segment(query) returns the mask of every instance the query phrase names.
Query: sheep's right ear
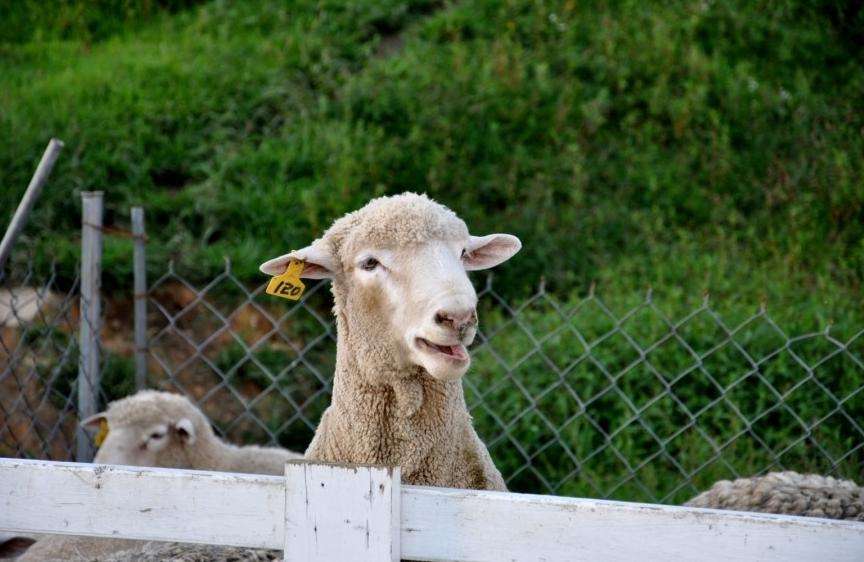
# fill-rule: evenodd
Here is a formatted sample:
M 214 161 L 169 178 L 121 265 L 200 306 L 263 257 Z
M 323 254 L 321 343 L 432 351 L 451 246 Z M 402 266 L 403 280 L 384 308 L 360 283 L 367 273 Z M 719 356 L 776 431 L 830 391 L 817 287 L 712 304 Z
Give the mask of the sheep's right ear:
M 81 427 L 86 430 L 93 431 L 97 431 L 101 428 L 101 424 L 103 420 L 107 421 L 106 412 L 100 412 L 85 419 L 80 422 Z
M 290 260 L 296 259 L 304 262 L 304 269 L 301 278 L 316 279 L 332 278 L 336 269 L 335 262 L 330 254 L 319 241 L 305 248 L 268 260 L 260 266 L 260 271 L 269 275 L 279 275 L 284 272 Z
M 188 445 L 193 445 L 196 439 L 196 434 L 193 422 L 187 418 L 183 418 L 174 424 L 174 428 L 178 436 L 182 442 Z

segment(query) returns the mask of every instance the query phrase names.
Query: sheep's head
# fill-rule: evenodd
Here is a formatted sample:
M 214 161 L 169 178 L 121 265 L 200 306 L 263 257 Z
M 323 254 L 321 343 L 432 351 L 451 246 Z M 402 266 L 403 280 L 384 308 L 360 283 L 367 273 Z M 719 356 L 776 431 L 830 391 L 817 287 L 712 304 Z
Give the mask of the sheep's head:
M 94 460 L 98 463 L 179 468 L 195 468 L 190 461 L 189 449 L 197 440 L 211 438 L 212 430 L 205 416 L 186 397 L 166 392 L 147 390 L 111 403 L 107 410 L 83 420 L 80 424 L 88 430 L 97 431 L 102 440 Z
M 507 234 L 471 236 L 464 222 L 448 209 L 423 195 L 406 194 L 375 199 L 362 208 L 337 220 L 322 237 L 307 247 L 270 260 L 260 266 L 263 273 L 280 275 L 292 258 L 305 262 L 303 277 L 314 279 L 331 278 L 341 336 L 350 340 L 352 360 L 384 379 L 394 374 L 381 366 L 393 364 L 396 372 L 405 374 L 406 368 L 419 367 L 438 380 L 453 380 L 463 375 L 471 362 L 466 348 L 475 338 L 477 319 L 477 295 L 467 276 L 468 271 L 490 268 L 509 259 L 522 247 L 517 237 Z

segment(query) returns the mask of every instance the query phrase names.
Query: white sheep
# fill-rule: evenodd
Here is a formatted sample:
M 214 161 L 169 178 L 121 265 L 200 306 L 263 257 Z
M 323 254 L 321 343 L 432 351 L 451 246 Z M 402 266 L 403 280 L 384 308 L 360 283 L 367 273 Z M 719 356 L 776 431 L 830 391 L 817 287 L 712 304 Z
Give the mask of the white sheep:
M 94 459 L 94 463 L 193 469 L 264 474 L 283 474 L 286 461 L 303 458 L 301 454 L 279 448 L 250 445 L 241 447 L 228 443 L 216 436 L 209 421 L 200 410 L 185 396 L 161 391 L 145 390 L 111 403 L 106 411 L 90 417 L 81 423 L 86 427 L 97 432 L 105 423 L 107 432 Z
M 852 481 L 814 474 L 802 474 L 790 471 L 769 473 L 763 476 L 740 478 L 733 481 L 723 480 L 716 483 L 709 489 L 687 502 L 685 506 L 793 515 L 864 521 L 864 490 Z
M 464 222 L 448 209 L 423 195 L 409 193 L 379 198 L 341 218 L 309 246 L 265 262 L 260 269 L 270 275 L 282 274 L 293 259 L 305 262 L 302 277 L 313 279 L 331 278 L 337 329 L 337 357 L 331 405 L 324 413 L 306 453 L 306 460 L 401 466 L 403 481 L 409 484 L 464 488 L 506 490 L 504 481 L 474 429 L 465 403 L 461 379 L 471 362 L 466 348 L 475 337 L 477 296 L 466 272 L 492 267 L 509 259 L 522 247 L 519 239 L 509 234 L 471 236 Z
M 108 409 L 83 421 L 82 425 L 92 430 L 102 432 L 100 445 L 94 463 L 193 469 L 278 475 L 283 473 L 286 461 L 303 458 L 301 454 L 278 448 L 253 446 L 238 447 L 225 442 L 216 436 L 207 418 L 187 397 L 167 392 L 146 390 L 108 404 Z M 49 535 L 35 542 L 18 561 L 23 562 L 51 560 L 93 560 L 124 549 L 134 550 L 148 544 L 131 540 Z

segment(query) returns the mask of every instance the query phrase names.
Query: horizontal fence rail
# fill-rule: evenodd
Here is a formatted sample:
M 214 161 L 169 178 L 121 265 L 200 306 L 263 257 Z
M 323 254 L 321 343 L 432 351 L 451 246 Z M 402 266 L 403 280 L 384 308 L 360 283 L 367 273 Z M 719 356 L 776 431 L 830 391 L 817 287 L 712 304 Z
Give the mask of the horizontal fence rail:
M 534 495 L 406 486 L 400 487 L 398 469 L 289 463 L 284 477 L 6 459 L 0 459 L 0 531 L 51 533 L 284 549 L 287 560 L 334 560 L 347 555 L 358 562 L 407 559 L 434 561 L 564 560 L 653 561 L 698 559 L 704 561 L 739 560 L 781 561 L 818 559 L 823 562 L 860 561 L 864 556 L 864 524 L 809 518 Z

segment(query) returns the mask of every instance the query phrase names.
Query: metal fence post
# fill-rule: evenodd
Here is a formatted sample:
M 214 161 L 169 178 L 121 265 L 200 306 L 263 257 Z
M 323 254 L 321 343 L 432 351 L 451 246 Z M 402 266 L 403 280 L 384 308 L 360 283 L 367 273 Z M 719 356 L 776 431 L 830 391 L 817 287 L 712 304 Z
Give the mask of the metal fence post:
M 80 355 L 78 381 L 78 417 L 82 420 L 97 413 L 100 374 L 99 343 L 101 316 L 100 288 L 101 282 L 103 194 L 101 191 L 82 193 L 82 245 L 80 299 L 80 321 L 79 344 Z M 89 462 L 93 457 L 94 452 L 91 440 L 80 425 L 77 429 L 76 452 L 76 460 L 80 462 Z
M 131 218 L 134 243 L 134 328 L 135 350 L 135 382 L 137 391 L 145 388 L 147 372 L 147 336 L 146 332 L 147 320 L 147 292 L 146 269 L 146 243 L 144 209 L 140 207 L 133 207 L 131 211 Z
M 64 147 L 63 142 L 57 139 L 51 139 L 24 194 L 0 244 L 0 270 L 2 270 L 17 237 L 27 220 L 28 216 L 52 170 L 60 151 Z

